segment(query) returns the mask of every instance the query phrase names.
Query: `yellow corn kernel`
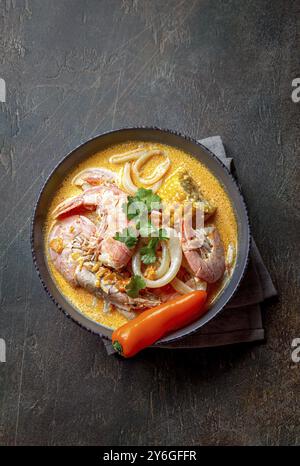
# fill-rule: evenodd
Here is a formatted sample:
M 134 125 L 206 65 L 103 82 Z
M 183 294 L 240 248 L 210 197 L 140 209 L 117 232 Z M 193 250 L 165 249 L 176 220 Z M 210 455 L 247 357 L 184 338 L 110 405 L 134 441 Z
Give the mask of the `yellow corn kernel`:
M 75 261 L 76 261 L 80 258 L 80 254 L 79 252 L 75 252 L 71 254 L 71 258 Z
M 53 238 L 50 242 L 50 246 L 52 250 L 59 254 L 63 251 L 64 247 L 62 238 L 58 237 L 57 238 Z
M 85 261 L 84 258 L 78 258 L 77 260 L 79 264 L 80 270 L 81 270 Z
M 189 205 L 192 202 L 193 214 L 194 214 L 201 204 L 206 216 L 212 215 L 216 208 L 204 197 L 199 187 L 184 167 L 180 167 L 166 180 L 160 190 L 160 195 L 163 200 L 172 204 L 176 203 Z
M 170 177 L 166 179 L 163 185 L 160 189 L 160 195 L 163 200 L 175 202 L 183 202 L 188 200 L 188 196 L 187 192 L 183 188 L 181 182 L 182 177 L 185 171 L 183 168 L 178 168 Z
M 126 291 L 126 287 L 129 283 L 130 282 L 130 278 L 126 279 L 123 279 L 118 281 L 116 285 L 119 291 L 124 292 Z
M 116 273 L 113 272 L 109 270 L 105 273 L 104 278 L 105 280 L 109 282 L 110 281 L 114 281 L 118 278 L 117 277 Z
M 92 267 L 92 272 L 94 273 L 98 271 L 100 267 L 100 265 L 101 264 L 97 263 Z
M 96 273 L 96 275 L 98 278 L 102 278 L 106 272 L 107 269 L 104 267 L 99 267 L 99 269 Z
M 148 265 L 145 270 L 144 277 L 150 280 L 154 280 L 156 277 L 156 271 L 155 266 L 152 265 Z

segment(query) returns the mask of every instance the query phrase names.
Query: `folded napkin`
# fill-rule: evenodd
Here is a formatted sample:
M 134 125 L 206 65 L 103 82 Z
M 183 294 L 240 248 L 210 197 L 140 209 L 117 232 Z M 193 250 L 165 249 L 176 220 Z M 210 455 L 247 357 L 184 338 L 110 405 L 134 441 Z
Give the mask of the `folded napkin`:
M 170 343 L 162 343 L 154 347 L 171 349 L 190 348 L 199 348 L 220 346 L 237 343 L 256 341 L 264 339 L 264 329 L 262 323 L 261 309 L 260 304 L 265 300 L 277 294 L 276 290 L 256 245 L 252 237 L 249 264 L 244 277 L 237 292 L 225 307 L 223 311 L 207 324 L 191 335 Z M 230 171 L 233 158 L 226 157 L 225 149 L 220 136 L 214 136 L 199 141 L 219 158 Z M 108 354 L 115 353 L 110 340 L 103 338 L 103 342 Z

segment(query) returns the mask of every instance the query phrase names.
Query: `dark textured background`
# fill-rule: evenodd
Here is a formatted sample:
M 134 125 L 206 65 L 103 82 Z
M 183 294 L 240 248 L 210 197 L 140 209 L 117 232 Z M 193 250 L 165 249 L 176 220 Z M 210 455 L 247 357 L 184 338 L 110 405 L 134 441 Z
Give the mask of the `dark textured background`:
M 0 204 L 1 291 L 0 336 L 7 341 L 7 364 L 0 364 L 0 444 L 87 444 L 114 445 L 155 444 L 159 445 L 224 444 L 300 444 L 299 406 L 300 366 L 291 362 L 291 340 L 300 336 L 299 296 L 299 172 L 297 163 L 300 142 L 299 105 L 291 101 L 291 79 L 300 76 L 299 57 L 300 2 L 283 0 L 166 0 L 162 1 L 138 0 L 1 0 L 0 5 L 0 76 L 6 79 L 8 89 L 7 104 L 0 104 Z M 175 129 L 197 138 L 218 134 L 222 136 L 229 155 L 233 157 L 246 199 L 256 240 L 280 294 L 280 300 L 265 307 L 266 344 L 203 350 L 148 350 L 129 362 L 107 356 L 98 338 L 86 332 L 64 317 L 43 292 L 32 263 L 29 242 L 30 220 L 37 194 L 49 172 L 66 153 L 83 141 L 103 131 L 129 125 L 155 125 Z

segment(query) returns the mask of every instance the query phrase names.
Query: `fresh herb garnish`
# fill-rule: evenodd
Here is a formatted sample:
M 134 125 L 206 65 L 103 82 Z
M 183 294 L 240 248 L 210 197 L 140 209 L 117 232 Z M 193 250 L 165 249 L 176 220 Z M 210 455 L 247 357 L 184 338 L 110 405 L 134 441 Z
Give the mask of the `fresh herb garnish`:
M 162 228 L 158 229 L 152 224 L 149 215 L 152 210 L 159 210 L 161 207 L 161 198 L 150 189 L 139 188 L 134 196 L 128 196 L 128 201 L 122 207 L 127 216 L 127 220 L 134 220 L 136 228 L 139 230 L 139 235 L 144 238 L 150 238 L 147 244 L 141 248 L 141 259 L 144 264 L 151 264 L 156 262 L 156 249 L 159 241 L 169 239 L 168 235 L 166 230 Z M 132 235 L 129 228 L 124 230 L 122 234 L 118 233 L 116 234 L 115 239 L 123 242 L 130 248 L 134 247 L 137 242 L 136 234 Z
M 148 212 L 150 212 L 155 208 L 157 211 L 160 207 L 161 201 L 161 197 L 154 193 L 151 189 L 139 188 L 135 196 L 135 197 L 138 201 L 142 202 L 146 205 Z
M 141 261 L 145 264 L 152 264 L 156 262 L 156 249 L 159 239 L 157 238 L 151 238 L 147 244 L 143 247 L 142 247 L 140 251 L 141 257 Z
M 158 238 L 161 240 L 165 240 L 169 239 L 169 236 L 167 230 L 163 228 L 160 228 L 158 231 Z
M 146 206 L 140 201 L 131 196 L 128 196 L 128 202 L 123 204 L 122 208 L 126 215 L 128 220 L 133 220 L 133 219 L 137 220 L 143 216 L 147 216 L 148 215 L 148 211 Z
M 157 231 L 156 227 L 154 227 L 150 220 L 147 219 L 147 221 L 142 223 L 142 222 L 139 221 L 136 225 L 139 230 L 140 236 L 145 238 L 153 236 L 157 236 Z
M 156 237 L 152 237 L 149 241 L 145 246 L 141 248 L 140 252 L 141 256 L 141 261 L 146 265 L 155 263 L 157 258 L 156 257 L 156 249 L 159 241 L 169 239 L 169 238 L 165 229 L 161 229 L 157 230 L 157 235 Z
M 146 288 L 146 283 L 144 279 L 141 276 L 137 275 L 133 275 L 129 283 L 125 288 L 126 292 L 129 297 L 134 298 L 138 297 L 140 290 Z
M 139 188 L 134 196 L 128 196 L 128 201 L 122 207 L 127 216 L 128 220 L 136 219 L 137 220 L 148 213 L 155 209 L 159 210 L 161 206 L 161 198 L 150 189 Z
M 114 238 L 114 239 L 124 243 L 127 247 L 131 249 L 132 248 L 135 246 L 138 240 L 136 233 L 134 229 L 129 227 L 130 228 L 126 228 L 120 233 L 121 232 L 117 232 Z

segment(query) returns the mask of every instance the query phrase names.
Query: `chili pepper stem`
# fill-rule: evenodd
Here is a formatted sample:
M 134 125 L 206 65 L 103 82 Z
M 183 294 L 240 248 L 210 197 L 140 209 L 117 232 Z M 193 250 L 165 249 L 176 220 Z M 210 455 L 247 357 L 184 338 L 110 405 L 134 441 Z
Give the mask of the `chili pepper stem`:
M 116 351 L 120 354 L 124 353 L 123 352 L 123 349 L 121 344 L 117 341 L 117 340 L 113 342 L 112 345 L 115 351 Z

